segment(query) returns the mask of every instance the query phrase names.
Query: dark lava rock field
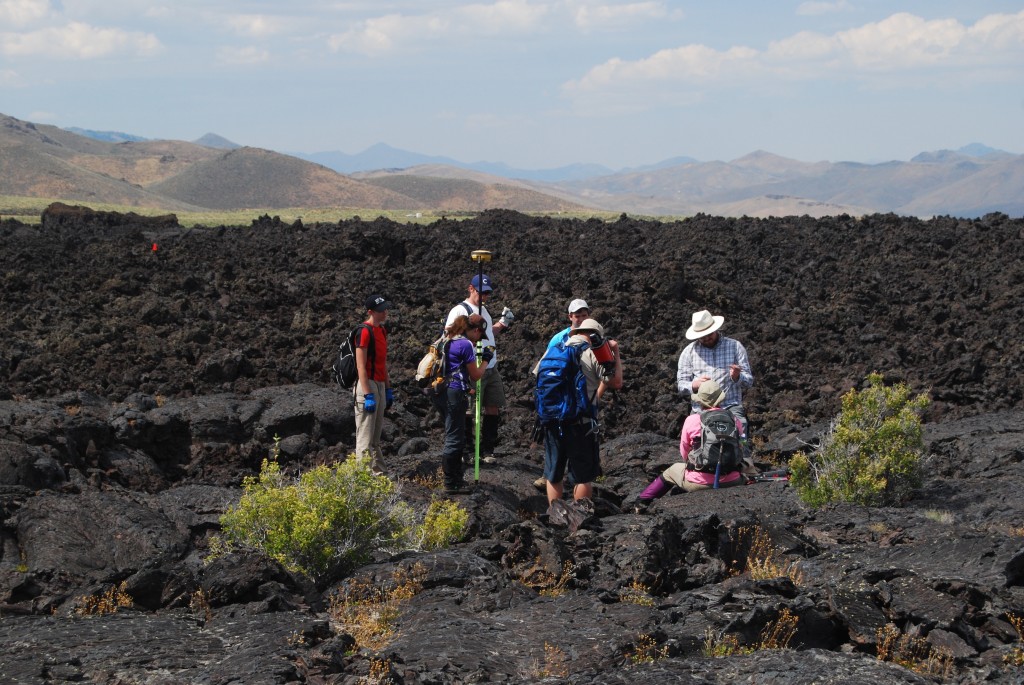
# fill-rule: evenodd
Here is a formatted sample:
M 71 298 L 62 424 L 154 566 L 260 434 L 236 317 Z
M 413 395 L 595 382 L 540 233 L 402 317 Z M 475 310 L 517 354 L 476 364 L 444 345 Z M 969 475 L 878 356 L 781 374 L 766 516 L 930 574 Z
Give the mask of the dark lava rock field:
M 605 683 L 1024 682 L 1024 464 L 1024 221 L 996 213 L 979 219 L 867 217 L 728 219 L 700 215 L 680 222 L 565 220 L 494 210 L 468 220 L 405 225 L 383 220 L 293 226 L 265 216 L 248 227 L 180 228 L 172 217 L 152 219 L 53 206 L 40 226 L 0 223 L 0 683 Z M 281 461 L 290 472 L 343 458 L 354 446 L 351 400 L 329 377 L 334 351 L 371 291 L 390 298 L 389 357 L 397 401 L 384 426 L 385 457 L 407 500 L 420 507 L 431 500 L 430 477 L 440 465 L 440 422 L 412 381 L 416 363 L 476 271 L 470 252 L 491 249 L 492 312 L 511 307 L 517 322 L 497 343 L 509 403 L 500 429 L 499 464 L 483 468 L 474 492 L 458 499 L 470 512 L 470 535 L 447 550 L 379 558 L 348 576 L 313 584 L 254 554 L 234 554 L 204 563 L 220 515 L 280 438 Z M 838 411 L 842 395 L 874 371 L 932 397 L 925 424 L 928 478 L 902 508 L 805 507 L 785 482 L 663 497 L 644 515 L 630 506 L 638 491 L 677 456 L 679 428 L 688 409 L 675 392 L 675 368 L 692 312 L 706 308 L 727 317 L 723 332 L 746 344 L 757 383 L 746 399 L 759 464 L 779 464 L 814 441 Z M 540 473 L 540 450 L 532 444 L 532 368 L 574 297 L 584 297 L 622 350 L 626 383 L 603 404 L 605 477 L 597 484 L 595 517 L 574 534 L 545 520 L 546 500 L 531 484 Z M 332 596 L 357 581 L 384 587 L 414 566 L 425 573 L 421 591 L 401 606 L 392 638 L 375 650 L 358 644 L 332 610 Z M 786 615 L 797 618 L 789 649 L 761 649 L 726 657 L 708 656 L 707 640 L 754 644 Z M 890 624 L 920 650 L 903 665 L 877 659 L 879 631 Z M 769 536 L 780 577 L 754 581 L 748 566 L 755 530 Z M 116 613 L 82 610 L 116 589 L 129 599 Z

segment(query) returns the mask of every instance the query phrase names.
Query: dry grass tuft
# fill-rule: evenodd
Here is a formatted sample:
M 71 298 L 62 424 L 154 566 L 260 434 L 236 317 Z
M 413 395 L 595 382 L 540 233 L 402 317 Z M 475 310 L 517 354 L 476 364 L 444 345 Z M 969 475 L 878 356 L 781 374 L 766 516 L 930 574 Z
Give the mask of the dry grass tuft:
M 1011 665 L 1019 667 L 1024 666 L 1024 617 L 1013 614 L 1008 614 L 1007 618 L 1013 626 L 1017 633 L 1020 645 L 1013 648 L 1010 653 L 1004 657 L 1004 662 Z
M 799 618 L 791 613 L 790 608 L 784 608 L 775 620 L 767 624 L 760 634 L 757 644 L 748 646 L 742 645 L 737 635 L 729 634 L 719 636 L 709 627 L 705 632 L 705 638 L 702 649 L 702 654 L 707 657 L 723 657 L 737 655 L 750 654 L 756 651 L 772 649 L 788 649 L 790 642 L 795 635 Z
M 119 586 L 110 588 L 101 595 L 92 595 L 84 598 L 80 606 L 76 609 L 76 613 L 83 616 L 116 614 L 121 608 L 131 608 L 134 600 L 125 592 L 126 582 L 122 582 Z
M 947 679 L 952 675 L 954 668 L 954 658 L 947 650 L 930 646 L 924 638 L 903 633 L 895 624 L 890 623 L 876 631 L 877 647 L 877 659 L 894 663 L 924 675 Z
M 655 604 L 654 598 L 651 596 L 649 588 L 638 580 L 634 580 L 628 587 L 621 592 L 619 598 L 620 602 L 631 603 L 652 608 Z
M 342 595 L 331 596 L 329 615 L 342 629 L 353 637 L 358 647 L 377 651 L 386 646 L 394 636 L 396 631 L 395 623 L 400 615 L 401 605 L 422 591 L 422 582 L 428 570 L 421 564 L 416 562 L 411 568 L 395 571 L 390 588 L 376 587 L 367 582 L 352 582 Z

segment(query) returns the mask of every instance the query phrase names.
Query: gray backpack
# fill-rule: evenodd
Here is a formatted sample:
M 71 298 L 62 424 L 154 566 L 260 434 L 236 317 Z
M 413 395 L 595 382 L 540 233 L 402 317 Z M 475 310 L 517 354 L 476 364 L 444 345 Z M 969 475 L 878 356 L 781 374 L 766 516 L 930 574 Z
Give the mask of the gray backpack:
M 720 473 L 724 474 L 740 469 L 743 456 L 739 433 L 732 413 L 727 409 L 714 408 L 706 410 L 701 414 L 701 433 L 698 440 L 687 456 L 687 461 L 690 469 L 706 472 L 715 472 L 720 465 Z

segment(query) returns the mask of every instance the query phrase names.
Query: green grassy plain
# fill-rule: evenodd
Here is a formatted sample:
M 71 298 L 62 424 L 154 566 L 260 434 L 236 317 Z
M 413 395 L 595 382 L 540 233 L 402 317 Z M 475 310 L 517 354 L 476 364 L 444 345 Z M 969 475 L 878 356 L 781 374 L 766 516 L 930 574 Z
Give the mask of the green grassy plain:
M 162 208 L 142 207 L 45 198 L 0 195 L 0 219 L 13 218 L 27 224 L 40 224 L 43 210 L 54 202 L 62 202 L 69 205 L 84 205 L 94 210 L 126 213 L 131 212 L 144 216 L 156 216 L 174 213 L 183 227 L 206 226 L 246 226 L 259 217 L 266 215 L 279 217 L 286 224 L 301 219 L 305 224 L 320 223 L 332 223 L 357 217 L 367 220 L 383 217 L 401 223 L 429 224 L 442 218 L 461 219 L 475 217 L 479 212 L 458 211 L 454 212 L 339 208 L 259 208 L 232 210 L 213 210 L 197 212 L 173 212 Z M 556 218 L 599 219 L 606 222 L 617 219 L 622 213 L 593 211 L 588 212 L 535 213 Z

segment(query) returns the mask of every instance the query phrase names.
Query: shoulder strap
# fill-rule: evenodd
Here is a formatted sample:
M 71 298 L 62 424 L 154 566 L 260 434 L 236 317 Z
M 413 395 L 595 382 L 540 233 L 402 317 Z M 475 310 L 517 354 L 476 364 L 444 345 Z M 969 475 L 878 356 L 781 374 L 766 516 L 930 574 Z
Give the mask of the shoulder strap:
M 466 311 L 467 313 L 467 317 L 472 316 L 473 313 L 472 308 L 467 302 L 464 301 L 460 303 Z
M 369 369 L 371 376 L 373 371 L 375 363 L 375 334 L 372 326 L 370 326 L 363 322 L 356 327 L 353 332 L 353 338 L 357 335 L 361 335 L 361 331 L 365 329 L 368 333 L 368 337 L 367 356 L 369 364 Z M 354 341 L 353 347 L 358 347 L 358 341 Z

